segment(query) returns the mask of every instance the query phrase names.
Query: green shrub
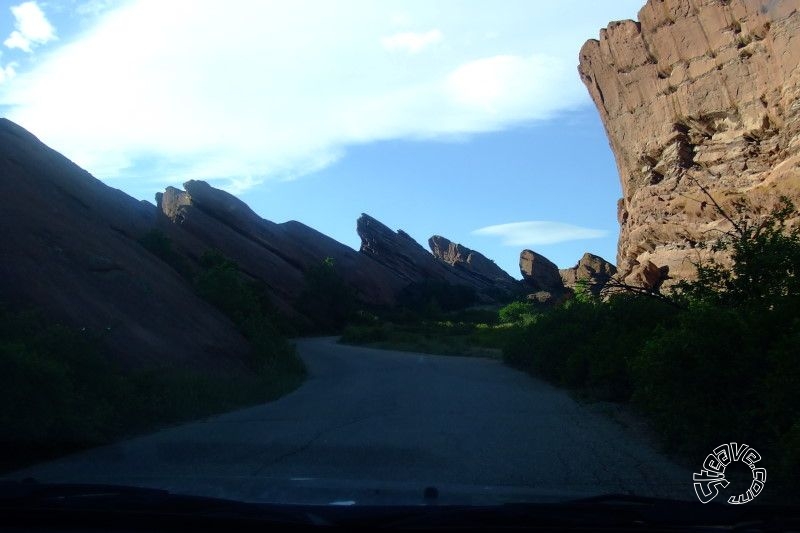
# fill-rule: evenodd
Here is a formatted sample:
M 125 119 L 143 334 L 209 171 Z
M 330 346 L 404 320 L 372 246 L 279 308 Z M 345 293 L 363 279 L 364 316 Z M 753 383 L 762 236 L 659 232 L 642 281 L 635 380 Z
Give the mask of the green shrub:
M 390 327 L 388 324 L 377 324 L 375 325 L 350 325 L 345 328 L 339 341 L 347 344 L 367 344 L 385 341 L 389 339 Z
M 344 281 L 337 271 L 333 258 L 327 258 L 319 264 L 311 267 L 305 273 L 306 286 L 298 300 L 298 308 L 315 323 L 312 333 L 335 333 L 340 331 L 352 320 L 357 317 L 358 301 L 356 291 Z
M 636 294 L 618 295 L 605 302 L 582 296 L 537 318 L 535 322 L 519 329 L 503 351 L 506 362 L 560 384 L 579 389 L 596 398 L 630 402 L 650 418 L 670 448 L 698 457 L 723 442 L 748 442 L 779 468 L 774 479 L 788 491 L 796 491 L 800 472 L 800 307 L 800 227 L 789 230 L 785 223 L 794 212 L 792 204 L 784 198 L 778 208 L 758 223 L 730 220 L 734 227 L 714 244 L 713 249 L 730 251 L 735 266 L 730 270 L 713 261 L 698 265 L 698 280 L 681 282 L 672 296 Z
M 447 282 L 434 280 L 426 280 L 421 282 L 414 282 L 405 287 L 398 296 L 398 305 L 418 315 L 429 318 L 440 318 L 444 312 L 463 310 L 477 302 L 477 295 L 474 289 L 468 286 L 451 284 Z
M 184 256 L 175 251 L 172 245 L 172 241 L 160 230 L 156 229 L 152 229 L 137 240 L 143 247 L 169 265 L 181 275 L 185 278 L 190 279 L 193 273 L 191 266 Z
M 526 319 L 531 320 L 536 311 L 534 307 L 531 303 L 522 301 L 517 301 L 508 304 L 500 309 L 498 313 L 500 323 L 506 324 L 515 323 L 522 323 L 526 321 Z
M 305 369 L 288 344 L 276 345 L 271 331 L 261 340 L 270 339 L 267 346 L 259 348 L 259 339 L 255 340 L 254 370 L 253 374 L 234 377 L 213 376 L 184 368 L 153 368 L 127 372 L 103 354 L 101 336 L 85 330 L 79 330 L 52 323 L 36 312 L 13 312 L 0 308 L 0 471 L 14 468 L 76 450 L 107 443 L 164 425 L 200 417 L 275 398 L 297 387 L 303 379 Z

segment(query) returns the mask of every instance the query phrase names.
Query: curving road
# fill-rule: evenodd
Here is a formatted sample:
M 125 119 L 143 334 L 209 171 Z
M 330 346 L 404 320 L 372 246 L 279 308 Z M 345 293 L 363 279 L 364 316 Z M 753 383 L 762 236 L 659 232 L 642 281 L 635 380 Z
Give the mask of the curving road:
M 188 493 L 256 501 L 402 503 L 420 501 L 424 487 L 436 486 L 440 502 L 487 503 L 515 500 L 546 500 L 613 492 L 692 499 L 691 472 L 670 462 L 619 424 L 573 401 L 566 393 L 493 360 L 403 353 L 339 345 L 331 338 L 298 340 L 298 350 L 309 369 L 309 379 L 298 390 L 276 401 L 195 422 L 37 466 L 8 476 L 17 478 L 30 476 L 42 481 L 73 481 L 151 486 Z

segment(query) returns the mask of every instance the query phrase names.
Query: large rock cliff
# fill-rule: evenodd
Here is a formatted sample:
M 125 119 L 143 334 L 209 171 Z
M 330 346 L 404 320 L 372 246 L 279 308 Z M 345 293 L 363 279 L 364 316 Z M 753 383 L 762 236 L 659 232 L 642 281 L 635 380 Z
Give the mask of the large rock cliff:
M 649 0 L 638 14 L 639 21 L 614 22 L 600 32 L 600 40 L 590 40 L 580 49 L 579 72 L 602 118 L 618 168 L 623 194 L 618 206 L 620 229 L 617 263 L 623 277 L 647 266 L 667 267 L 672 279 L 692 277 L 699 252 L 697 244 L 715 238 L 726 223 L 699 187 L 705 188 L 726 212 L 756 217 L 771 209 L 779 195 L 787 195 L 800 205 L 800 6 L 796 0 Z

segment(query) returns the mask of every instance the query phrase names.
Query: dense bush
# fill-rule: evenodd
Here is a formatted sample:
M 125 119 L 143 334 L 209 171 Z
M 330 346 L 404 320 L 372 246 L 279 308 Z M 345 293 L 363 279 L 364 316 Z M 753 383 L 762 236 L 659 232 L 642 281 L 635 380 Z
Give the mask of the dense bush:
M 182 276 L 188 279 L 192 276 L 192 269 L 186 258 L 174 250 L 171 240 L 160 230 L 156 229 L 152 229 L 137 240 L 143 247 L 169 265 Z
M 163 425 L 196 418 L 277 397 L 296 387 L 302 381 L 303 369 L 297 367 L 296 358 L 284 356 L 268 358 L 257 372 L 234 379 L 204 374 L 192 369 L 158 368 L 126 372 L 103 353 L 101 335 L 84 329 L 78 330 L 55 324 L 34 312 L 13 312 L 0 308 L 0 472 L 75 450 L 106 443 Z
M 353 287 L 346 283 L 337 271 L 333 258 L 327 258 L 320 263 L 309 268 L 304 274 L 306 286 L 298 300 L 298 307 L 305 315 L 311 319 L 314 325 L 310 333 L 338 333 L 351 321 L 359 319 L 357 294 Z
M 192 368 L 161 367 L 126 372 L 104 354 L 101 334 L 84 330 L 77 331 L 48 321 L 36 312 L 15 313 L 0 309 L 0 470 L 74 450 L 104 443 L 167 423 L 190 419 L 277 397 L 299 385 L 306 370 L 285 336 L 280 317 L 272 308 L 264 284 L 246 279 L 235 263 L 215 251 L 202 255 L 199 271 L 193 272 L 172 249 L 170 241 L 159 232 L 150 232 L 140 242 L 149 250 L 190 278 L 197 293 L 228 316 L 251 344 L 250 372 L 234 378 L 208 375 Z
M 498 319 L 501 324 L 517 324 L 522 325 L 529 324 L 535 321 L 541 313 L 534 304 L 528 301 L 515 301 L 501 308 L 498 313 Z
M 230 318 L 242 333 L 251 342 L 253 357 L 253 366 L 257 369 L 276 364 L 278 360 L 290 367 L 299 368 L 301 364 L 294 354 L 294 349 L 284 336 L 276 313 L 272 307 L 263 285 L 256 281 L 248 281 L 239 270 L 237 264 L 216 251 L 208 251 L 201 258 L 202 271 L 195 277 L 194 284 L 198 295 L 214 305 Z
M 603 399 L 628 400 L 632 392 L 627 358 L 650 336 L 657 325 L 668 323 L 676 312 L 675 308 L 653 299 L 625 296 L 619 296 L 606 303 L 590 301 L 575 301 L 538 316 L 537 320 L 522 329 L 511 339 L 504 352 L 505 360 L 511 365 L 537 374 L 563 385 L 591 389 Z
M 469 286 L 451 284 L 447 282 L 434 280 L 427 280 L 420 282 L 414 282 L 405 287 L 398 296 L 398 305 L 410 311 L 414 314 L 428 318 L 436 318 L 441 317 L 443 313 L 466 309 L 477 301 L 476 291 Z
M 735 227 L 716 242 L 713 249 L 730 251 L 735 267 L 728 269 L 713 261 L 697 265 L 698 280 L 682 283 L 668 300 L 639 295 L 618 295 L 604 302 L 591 299 L 577 299 L 544 315 L 520 330 L 504 352 L 506 362 L 555 382 L 585 391 L 598 398 L 628 401 L 650 417 L 670 448 L 695 457 L 724 442 L 745 442 L 758 449 L 771 464 L 780 465 L 774 478 L 796 490 L 800 467 L 800 281 L 796 272 L 800 261 L 800 229 L 787 230 L 785 223 L 794 207 L 784 198 L 780 207 L 760 223 L 732 222 Z

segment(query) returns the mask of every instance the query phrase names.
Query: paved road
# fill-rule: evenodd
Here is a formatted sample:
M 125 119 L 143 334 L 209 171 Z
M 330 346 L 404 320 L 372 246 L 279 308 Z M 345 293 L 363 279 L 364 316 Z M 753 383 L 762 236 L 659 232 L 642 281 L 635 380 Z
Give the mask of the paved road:
M 437 486 L 441 502 L 488 503 L 510 499 L 545 499 L 615 492 L 693 499 L 690 472 L 673 464 L 610 419 L 574 402 L 566 393 L 493 360 L 403 353 L 337 345 L 332 339 L 307 339 L 299 341 L 298 350 L 309 367 L 310 377 L 302 387 L 277 401 L 217 416 L 51 462 L 16 473 L 12 477 L 30 476 L 43 481 L 71 481 L 130 484 L 165 488 L 180 492 L 258 501 L 355 502 L 416 501 L 426 486 Z

